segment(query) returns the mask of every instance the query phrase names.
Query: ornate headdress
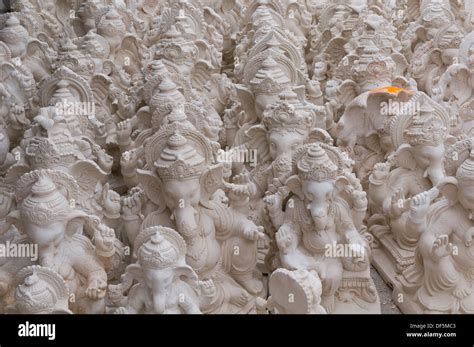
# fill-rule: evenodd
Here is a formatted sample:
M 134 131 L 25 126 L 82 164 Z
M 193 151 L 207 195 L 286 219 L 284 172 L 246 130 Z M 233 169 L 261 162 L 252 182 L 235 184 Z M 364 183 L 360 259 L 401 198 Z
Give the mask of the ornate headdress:
M 90 55 L 86 53 L 82 50 L 79 50 L 77 45 L 68 37 L 67 37 L 59 41 L 59 48 L 57 60 L 53 64 L 53 69 L 63 66 L 69 67 L 72 70 L 87 79 L 91 77 L 94 73 L 96 67 L 94 61 Z
M 454 16 L 452 12 L 448 8 L 444 0 L 433 0 L 427 4 L 425 8 L 422 9 L 421 17 L 424 22 L 429 24 L 434 27 L 442 27 L 448 23 L 454 21 Z
M 404 131 L 404 135 L 409 144 L 413 146 L 423 145 L 436 146 L 444 142 L 448 133 L 448 129 L 444 125 L 441 119 L 434 115 L 434 109 L 427 102 L 421 106 L 420 115 L 415 115 L 412 119 L 412 121 L 408 128 Z
M 77 201 L 78 191 L 78 186 L 74 179 L 69 175 L 57 170 L 36 170 L 25 174 L 18 180 L 16 191 L 16 199 L 20 206 L 20 215 L 28 222 L 37 225 L 47 225 L 54 221 L 58 221 L 71 216 L 74 211 L 71 207 L 71 201 Z M 68 194 L 67 198 L 58 189 L 63 188 Z M 78 215 L 82 215 L 82 211 L 77 211 Z
M 292 129 L 296 129 L 304 131 L 309 131 L 314 127 L 316 119 L 316 109 L 308 105 L 301 103 L 298 99 L 296 93 L 290 90 L 286 90 L 279 95 L 280 100 L 273 104 L 267 106 L 263 114 L 263 123 L 269 130 L 278 129 L 288 130 Z
M 106 40 L 102 36 L 97 34 L 94 30 L 89 30 L 84 37 L 81 48 L 92 56 L 92 57 L 105 59 L 109 56 L 110 48 Z
M 75 102 L 79 101 L 71 92 L 69 88 L 70 84 L 67 80 L 59 80 L 56 86 L 57 87 L 55 91 L 49 102 L 49 105 L 53 106 L 57 104 L 65 101 L 70 102 Z
M 301 159 L 296 164 L 298 171 L 298 175 L 305 180 L 313 180 L 321 182 L 322 181 L 334 179 L 339 175 L 339 170 L 338 165 L 336 165 L 319 143 L 315 143 L 309 145 Z
M 463 41 L 464 35 L 460 29 L 454 24 L 445 27 L 438 32 L 435 39 L 436 46 L 441 49 L 458 49 Z
M 179 92 L 175 83 L 169 78 L 165 77 L 161 82 L 158 87 L 153 94 L 150 100 L 150 105 L 159 108 L 164 105 L 169 104 L 184 103 L 185 99 L 183 95 Z
M 360 58 L 352 69 L 353 80 L 362 86 L 364 91 L 391 84 L 392 76 L 395 69 L 395 64 L 391 57 L 382 55 L 379 50 L 372 41 L 368 41 L 368 44 L 364 48 Z
M 56 272 L 49 268 L 33 265 L 19 271 L 16 277 L 16 283 L 18 283 L 15 294 L 16 302 L 16 306 L 19 313 L 26 314 L 39 314 L 56 313 L 60 312 L 65 313 L 72 313 L 68 308 L 69 290 L 67 285 L 62 277 Z
M 183 105 L 179 105 L 181 106 L 174 107 L 168 115 L 167 118 L 168 123 L 179 122 L 183 123 L 187 122 L 187 117 L 185 112 L 184 111 L 184 107 Z
M 166 180 L 174 178 L 183 179 L 199 176 L 212 162 L 213 158 L 213 150 L 207 138 L 199 131 L 185 124 L 178 122 L 174 122 L 169 124 L 163 124 L 158 132 L 146 140 L 145 151 L 146 167 L 151 171 L 154 167 L 158 174 L 162 179 Z
M 163 180 L 176 179 L 183 179 L 199 177 L 206 168 L 205 158 L 199 155 L 194 147 L 188 143 L 187 139 L 177 132 L 168 138 L 167 145 L 162 151 L 158 160 L 154 164 L 159 175 Z
M 159 226 L 153 226 L 142 231 L 137 237 L 135 244 L 135 248 L 137 251 L 138 262 L 143 266 L 149 268 L 161 269 L 173 266 L 185 266 L 186 244 L 184 240 L 177 232 L 170 228 Z
M 267 6 L 263 4 L 259 6 L 258 6 L 255 11 L 252 15 L 251 18 L 251 22 L 254 27 L 259 28 L 264 27 L 262 26 L 272 27 L 276 27 L 278 26 L 278 22 L 272 17 L 271 9 Z
M 96 25 L 97 25 L 97 29 L 99 34 L 113 35 L 117 33 L 123 34 L 126 30 L 126 28 L 121 16 L 114 7 L 110 7 L 110 9 L 106 12 L 105 16 L 101 17 Z
M 148 76 L 165 76 L 169 75 L 169 72 L 166 66 L 163 62 L 162 60 L 157 58 L 148 64 Z
M 20 41 L 27 41 L 29 37 L 28 31 L 22 26 L 16 16 L 12 15 L 6 20 L 5 27 L 0 30 L 0 37 L 1 41 L 12 44 L 16 44 Z
M 31 189 L 31 194 L 24 200 L 20 208 L 22 217 L 26 218 L 27 221 L 35 224 L 46 225 L 52 222 L 65 218 L 70 210 L 69 203 L 66 199 L 57 189 L 53 182 L 46 176 L 41 176 Z
M 254 93 L 259 94 L 279 94 L 289 86 L 291 81 L 279 67 L 277 63 L 270 54 L 262 63 L 261 67 L 257 72 L 254 77 L 250 82 L 251 88 Z
M 178 30 L 175 25 L 171 25 L 167 32 L 164 35 L 163 39 L 156 46 L 155 58 L 162 58 L 178 65 L 184 64 L 191 65 L 197 58 L 198 50 L 192 41 L 186 39 L 184 34 Z
M 390 118 L 390 130 L 393 146 L 397 148 L 404 143 L 408 143 L 414 146 L 420 144 L 435 146 L 445 140 L 448 133 L 450 121 L 450 117 L 446 110 L 442 106 L 435 102 L 422 92 L 415 92 L 406 103 L 411 105 L 407 108 L 407 112 L 403 112 Z

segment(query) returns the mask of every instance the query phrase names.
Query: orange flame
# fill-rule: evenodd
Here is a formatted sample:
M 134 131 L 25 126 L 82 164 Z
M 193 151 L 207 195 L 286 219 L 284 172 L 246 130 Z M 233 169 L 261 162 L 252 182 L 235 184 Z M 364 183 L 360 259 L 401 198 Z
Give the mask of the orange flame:
M 405 92 L 409 94 L 414 94 L 415 92 L 410 90 L 394 86 L 385 86 L 383 87 L 382 87 L 370 90 L 369 92 L 387 92 L 391 94 L 395 94 L 398 95 L 401 91 Z

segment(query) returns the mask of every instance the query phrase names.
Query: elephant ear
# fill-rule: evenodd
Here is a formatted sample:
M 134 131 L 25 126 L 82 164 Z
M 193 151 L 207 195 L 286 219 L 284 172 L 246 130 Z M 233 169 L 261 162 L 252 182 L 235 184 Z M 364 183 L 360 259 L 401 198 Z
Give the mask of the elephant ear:
M 366 138 L 365 144 L 368 149 L 374 152 L 378 152 L 381 148 L 380 142 L 380 138 L 378 134 L 379 133 L 373 132 L 369 134 L 368 134 Z
M 368 114 L 368 108 L 369 94 L 365 93 L 358 96 L 348 103 L 344 112 L 337 124 L 337 129 L 336 127 L 337 135 L 344 141 L 350 141 L 355 143 L 357 137 L 366 135 L 368 131 L 375 130 L 373 124 L 370 120 Z M 380 110 L 380 101 L 378 105 L 374 98 L 374 95 L 370 95 L 371 105 L 375 112 L 377 112 L 376 104 L 377 105 Z
M 193 70 L 192 79 L 192 86 L 198 90 L 202 90 L 207 81 L 211 79 L 212 74 L 213 70 L 213 66 L 204 60 L 205 54 L 208 50 L 207 44 L 202 40 L 197 40 L 195 43 L 198 48 L 199 55 L 201 59 L 196 63 Z
M 237 84 L 235 86 L 238 97 L 241 105 L 244 110 L 246 116 L 244 120 L 243 120 L 241 124 L 257 122 L 258 118 L 255 109 L 255 100 L 253 94 L 245 86 Z
M 127 71 L 131 75 L 140 71 L 141 67 L 141 59 L 139 51 L 140 50 L 139 45 L 138 39 L 133 35 L 129 34 L 124 37 L 121 44 L 121 48 L 116 54 L 114 60 L 115 64 L 119 64 L 119 66 L 125 66 Z
M 105 105 L 107 101 L 110 91 L 110 85 L 113 83 L 111 78 L 109 76 L 102 74 L 97 74 L 92 77 L 91 82 L 91 87 L 95 100 L 99 103 Z
M 446 177 L 439 183 L 438 183 L 437 187 L 442 195 L 447 199 L 449 200 L 450 204 L 450 205 L 454 205 L 458 200 L 458 182 L 456 178 L 452 177 Z
M 423 42 L 429 41 L 428 40 L 427 31 L 423 26 L 419 26 L 415 31 L 415 34 L 418 39 Z
M 349 184 L 350 183 L 348 179 L 344 176 L 339 176 L 336 178 L 335 185 L 336 189 L 339 193 L 340 192 L 344 191 Z
M 405 71 L 408 69 L 409 65 L 404 55 L 401 54 L 397 52 L 398 53 L 393 53 L 391 56 L 392 60 L 394 61 L 396 65 L 395 76 L 403 76 L 405 75 Z
M 144 190 L 148 198 L 154 203 L 159 206 L 162 206 L 162 202 L 160 196 L 161 189 L 162 183 L 161 179 L 155 174 L 151 171 L 139 169 L 136 169 L 137 174 L 139 183 L 144 187 Z
M 350 202 L 348 198 L 347 198 L 346 194 L 342 194 L 347 190 L 347 186 L 351 183 L 347 177 L 343 176 L 338 176 L 335 181 L 334 184 L 335 189 L 334 190 L 334 196 L 338 196 L 343 197 L 349 204 Z
M 51 65 L 49 56 L 47 52 L 44 44 L 38 40 L 34 39 L 28 43 L 27 47 L 27 51 L 22 64 L 28 65 L 29 64 L 33 64 L 37 67 L 32 71 L 34 77 L 38 81 L 47 76 L 51 73 Z
M 192 288 L 196 290 L 199 294 L 200 290 L 199 283 L 199 279 L 197 275 L 193 269 L 189 266 L 187 265 L 183 265 L 185 266 L 180 266 L 176 267 L 175 272 L 176 277 L 185 282 Z
M 304 194 L 302 188 L 302 184 L 301 180 L 297 175 L 293 175 L 288 178 L 285 183 L 288 187 L 299 199 L 304 200 Z
M 442 58 L 442 54 L 441 50 L 437 49 L 433 49 L 429 55 L 429 62 L 437 65 L 438 66 L 442 66 L 443 64 Z
M 338 97 L 341 102 L 346 106 L 354 99 L 356 98 L 359 93 L 359 89 L 356 83 L 351 80 L 345 80 L 338 88 Z
M 22 175 L 31 171 L 31 168 L 27 165 L 26 165 L 21 162 L 17 164 L 13 164 L 9 169 L 8 168 L 5 174 L 4 183 L 9 184 L 16 184 L 18 177 L 21 177 Z
M 245 133 L 245 140 L 247 144 L 247 148 L 257 151 L 257 159 L 259 163 L 265 163 L 270 161 L 269 146 L 267 136 L 267 130 L 264 125 L 259 124 L 251 127 Z
M 143 128 L 147 129 L 152 128 L 152 117 L 149 106 L 142 106 L 137 112 L 136 117 L 138 121 L 137 123 L 139 123 Z
M 223 170 L 225 163 L 220 163 L 210 167 L 200 178 L 201 188 L 201 199 L 205 201 L 210 200 L 212 195 L 220 188 L 223 186 L 224 180 L 224 170 Z
M 446 74 L 451 75 L 451 89 L 454 95 L 459 101 L 460 104 L 468 100 L 471 96 L 473 92 L 470 83 L 471 74 L 467 67 L 460 65 L 451 65 L 447 70 Z
M 127 266 L 126 271 L 126 273 L 130 274 L 132 278 L 136 280 L 140 283 L 144 283 L 145 281 L 143 270 L 139 264 L 135 263 Z
M 397 162 L 401 167 L 413 170 L 416 168 L 416 163 L 412 153 L 412 146 L 408 144 L 401 144 L 395 153 L 395 157 Z
M 86 208 L 90 208 L 90 197 L 94 193 L 97 183 L 105 184 L 107 177 L 107 173 L 98 166 L 94 161 L 88 159 L 78 161 L 70 167 L 70 173 L 76 181 L 79 187 L 79 195 L 77 201 L 79 205 Z

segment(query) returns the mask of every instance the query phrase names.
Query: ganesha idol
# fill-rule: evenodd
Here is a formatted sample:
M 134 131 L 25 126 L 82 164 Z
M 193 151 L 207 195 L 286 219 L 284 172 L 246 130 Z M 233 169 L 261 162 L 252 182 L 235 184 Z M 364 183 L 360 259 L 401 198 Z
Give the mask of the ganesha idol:
M 391 130 L 392 141 L 397 149 L 392 160 L 376 164 L 369 178 L 369 207 L 372 214 L 368 222 L 369 229 L 376 239 L 378 247 L 374 251 L 374 264 L 388 282 L 395 283 L 397 275 L 414 261 L 414 251 L 421 235 L 419 229 L 408 219 L 409 214 L 410 202 L 417 194 L 428 191 L 440 183 L 445 176 L 444 164 L 446 150 L 450 145 L 452 138 L 448 133 L 449 125 L 449 116 L 443 108 L 429 99 L 421 98 L 419 110 L 414 114 L 399 114 L 393 122 Z
M 297 94 L 290 89 L 288 89 L 279 94 L 279 100 L 267 106 L 263 114 L 261 124 L 254 125 L 245 132 L 245 151 L 254 151 L 257 155 L 257 160 L 254 166 L 249 166 L 251 179 L 255 186 L 255 193 L 251 196 L 250 203 L 251 208 L 250 215 L 256 224 L 269 225 L 274 215 L 273 210 L 282 208 L 282 202 L 286 197 L 284 186 L 285 181 L 291 174 L 291 158 L 295 150 L 303 144 L 320 139 L 329 142 L 333 142 L 330 136 L 324 129 L 326 118 L 325 108 L 298 99 Z M 270 249 L 266 254 L 266 267 L 270 270 L 274 268 L 273 261 L 274 243 L 270 242 Z M 268 208 L 268 215 L 264 205 L 267 199 L 272 207 Z M 233 151 L 238 152 L 243 147 L 233 147 Z M 273 236 L 274 232 L 267 228 L 267 233 Z
M 57 71 L 57 76 L 51 77 L 44 86 L 43 97 L 48 101 L 34 116 L 30 127 L 25 131 L 20 145 L 25 162 L 31 169 L 46 168 L 58 169 L 74 175 L 74 170 L 79 171 L 86 166 L 91 166 L 98 176 L 110 173 L 112 166 L 112 159 L 103 148 L 99 147 L 93 139 L 96 134 L 91 129 L 95 127 L 92 123 L 95 108 L 90 101 L 83 101 L 73 94 L 77 93 L 75 86 L 78 82 L 74 80 L 75 76 L 68 68 L 62 68 Z
M 370 245 L 362 229 L 358 230 L 354 223 L 353 211 L 360 210 L 365 214 L 367 203 L 363 193 L 357 204 L 352 202 L 352 196 L 356 189 L 350 181 L 344 168 L 344 159 L 342 153 L 335 147 L 322 143 L 314 143 L 303 146 L 294 153 L 293 160 L 293 175 L 285 182 L 292 194 L 287 201 L 285 211 L 280 212 L 281 225 L 276 235 L 276 240 L 279 250 L 279 259 L 282 267 L 294 271 L 304 270 L 317 272 L 322 282 L 321 304 L 327 313 L 380 313 L 379 300 L 370 273 L 370 260 L 371 252 Z M 282 297 L 280 290 L 285 291 L 288 287 L 274 288 L 271 293 L 272 297 Z
M 38 265 L 33 265 L 24 268 L 17 273 L 14 280 L 15 294 L 15 304 L 6 308 L 6 313 L 19 314 L 70 314 L 73 312 L 69 310 L 69 304 L 70 296 L 69 289 L 64 279 L 55 271 L 47 267 L 43 267 Z
M 183 238 L 173 229 L 160 226 L 155 226 L 146 229 L 138 235 L 134 246 L 137 251 L 137 262 L 128 266 L 122 282 L 118 286 L 110 285 L 111 293 L 119 291 L 119 298 L 124 301 L 124 305 L 118 308 L 114 313 L 143 313 L 166 314 L 197 314 L 201 313 L 201 307 L 206 308 L 212 301 L 215 294 L 215 287 L 212 281 L 199 281 L 196 272 L 185 262 L 186 244 Z M 128 295 L 124 298 L 123 294 L 127 291 Z M 129 289 L 129 285 L 134 285 Z
M 324 108 L 298 99 L 297 94 L 290 89 L 288 89 L 279 94 L 279 100 L 268 105 L 262 115 L 262 123 L 251 127 L 245 133 L 246 146 L 257 151 L 257 167 L 250 173 L 257 186 L 258 194 L 260 198 L 269 188 L 271 193 L 275 193 L 277 189 L 283 185 L 291 170 L 291 157 L 296 148 L 307 142 L 321 137 L 332 143 L 331 137 L 324 130 L 326 119 L 326 113 Z
M 224 182 L 223 173 L 224 163 L 213 164 L 213 153 L 208 140 L 198 131 L 178 123 L 172 123 L 163 127 L 153 136 L 146 141 L 145 148 L 146 165 L 144 170 L 137 169 L 139 180 L 150 200 L 157 205 L 157 209 L 146 216 L 142 224 L 142 228 L 160 225 L 172 227 L 183 237 L 187 244 L 186 262 L 197 274 L 200 280 L 212 280 L 216 287 L 216 295 L 213 301 L 203 313 L 247 313 L 254 309 L 255 296 L 263 291 L 263 284 L 254 271 L 257 258 L 257 240 L 263 238 L 262 228 L 258 227 L 243 214 L 238 212 L 237 207 L 228 206 L 219 194 L 219 187 L 232 190 L 245 187 L 238 184 Z
M 255 70 L 253 78 L 248 81 L 248 86 L 240 85 L 235 86 L 237 94 L 239 98 L 241 106 L 245 112 L 245 118 L 239 128 L 233 136 L 232 142 L 236 145 L 240 145 L 245 142 L 245 131 L 255 124 L 259 122 L 262 118 L 263 113 L 266 107 L 279 100 L 279 95 L 284 91 L 293 87 L 293 82 L 285 73 L 282 68 L 275 60 L 270 50 L 267 58 L 265 58 Z
M 412 71 L 413 77 L 416 81 L 419 89 L 424 91 L 431 96 L 435 96 L 439 87 L 438 82 L 445 71 L 453 64 L 457 63 L 460 45 L 464 37 L 462 29 L 455 24 L 448 24 L 441 29 L 437 28 L 438 31 L 433 39 L 417 48 L 412 59 Z
M 65 282 L 71 295 L 70 302 L 70 309 L 75 313 L 105 313 L 105 292 L 107 285 L 107 271 L 113 268 L 116 251 L 114 230 L 109 228 L 100 222 L 97 217 L 89 215 L 73 206 L 77 195 L 77 184 L 72 177 L 60 171 L 50 170 L 35 170 L 22 176 L 17 183 L 16 192 L 16 197 L 19 208 L 8 216 L 24 235 L 17 243 L 23 243 L 28 247 L 37 246 L 37 260 L 30 258 L 12 258 L 0 268 L 0 281 L 4 303 L 10 304 L 14 289 L 13 283 L 16 273 L 26 266 L 32 265 L 36 262 L 43 267 L 48 268 L 58 273 Z M 87 232 L 93 237 L 94 245 L 89 239 Z
M 120 207 L 119 195 L 107 183 L 112 171 L 113 159 L 104 149 L 96 143 L 92 133 L 87 131 L 87 125 L 92 116 L 84 107 L 88 104 L 73 95 L 75 85 L 66 79 L 60 79 L 57 83 L 53 80 L 55 91 L 51 85 L 49 106 L 41 107 L 35 115 L 29 127 L 24 133 L 19 146 L 15 148 L 15 160 L 5 175 L 9 179 L 16 181 L 17 177 L 26 172 L 37 169 L 52 169 L 62 171 L 72 176 L 78 184 L 80 193 L 76 201 L 82 209 L 108 219 L 107 223 L 111 226 L 118 223 Z M 61 71 L 68 76 L 69 71 L 65 69 Z
M 409 218 L 417 229 L 421 236 L 416 251 L 415 262 L 400 275 L 400 285 L 395 287 L 393 295 L 398 298 L 400 308 L 407 313 L 474 313 L 474 294 L 473 290 L 474 280 L 474 252 L 473 248 L 474 222 L 474 152 L 471 139 L 470 144 L 460 151 L 456 166 L 453 175 L 443 180 L 438 186 L 435 193 L 440 193 L 442 199 L 434 200 L 437 194 L 420 193 L 412 199 Z

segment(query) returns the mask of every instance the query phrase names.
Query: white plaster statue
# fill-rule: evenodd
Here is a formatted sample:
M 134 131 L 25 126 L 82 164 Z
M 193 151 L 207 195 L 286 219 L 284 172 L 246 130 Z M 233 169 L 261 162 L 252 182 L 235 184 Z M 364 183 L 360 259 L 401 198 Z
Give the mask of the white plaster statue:
M 381 313 L 380 302 L 372 277 L 376 270 L 392 289 L 396 304 L 403 313 L 472 313 L 472 215 L 471 178 L 474 125 L 474 9 L 469 1 L 429 0 L 390 1 L 368 0 L 147 0 L 141 1 L 88 0 L 82 1 L 10 0 L 10 12 L 0 13 L 0 244 L 25 253 L 0 255 L 0 313 L 123 313 L 284 314 Z
M 200 282 L 194 270 L 185 263 L 186 244 L 183 238 L 172 229 L 164 227 L 151 227 L 143 231 L 136 240 L 135 245 L 137 256 L 137 263 L 127 266 L 125 277 L 130 276 L 136 283 L 130 288 L 126 288 L 128 292 L 125 305 L 117 309 L 115 313 L 153 313 L 157 314 L 166 313 L 172 314 L 183 313 L 193 314 L 201 313 L 200 306 L 206 307 L 212 301 L 212 297 L 215 293 L 215 287 L 211 280 L 204 282 Z M 125 284 L 120 284 L 122 291 Z

